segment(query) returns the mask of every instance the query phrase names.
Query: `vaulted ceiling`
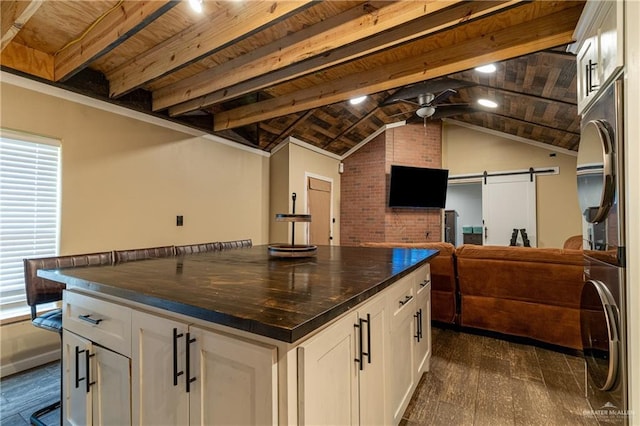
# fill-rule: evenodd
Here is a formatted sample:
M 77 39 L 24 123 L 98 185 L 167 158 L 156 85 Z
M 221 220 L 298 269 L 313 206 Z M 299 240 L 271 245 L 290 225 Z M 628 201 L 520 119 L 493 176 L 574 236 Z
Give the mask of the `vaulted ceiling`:
M 191 9 L 188 1 L 133 1 L 1 0 L 2 69 L 182 123 L 268 152 L 290 135 L 340 156 L 385 125 L 400 121 L 447 118 L 574 151 L 578 144 L 579 119 L 577 115 L 575 56 L 565 53 L 585 2 L 581 1 L 416 1 L 301 1 L 204 0 L 201 14 Z M 419 100 L 415 93 L 432 93 L 440 105 L 429 118 L 416 118 Z M 480 74 L 472 68 L 494 62 L 498 68 L 493 74 Z M 499 107 L 491 109 L 475 103 L 480 97 L 494 100 Z M 352 106 L 347 100 L 359 95 L 369 95 L 363 103 Z M 406 93 L 414 93 L 411 98 L 395 99 Z

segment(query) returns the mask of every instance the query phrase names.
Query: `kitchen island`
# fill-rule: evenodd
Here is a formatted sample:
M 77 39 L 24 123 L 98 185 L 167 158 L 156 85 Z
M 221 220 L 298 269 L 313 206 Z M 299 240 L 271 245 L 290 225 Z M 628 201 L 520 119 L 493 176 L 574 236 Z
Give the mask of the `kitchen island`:
M 139 424 L 261 424 L 362 423 L 397 424 L 421 372 L 428 368 L 430 349 L 428 260 L 437 254 L 436 250 L 344 247 L 319 247 L 316 256 L 308 258 L 270 258 L 266 246 L 247 248 L 124 263 L 116 265 L 39 271 L 39 276 L 67 284 L 64 302 L 63 398 L 65 422 L 102 423 L 112 412 L 103 408 L 130 401 L 130 411 L 112 421 Z M 364 379 L 376 384 L 368 397 L 362 386 Z M 396 365 L 407 372 L 399 379 L 389 371 Z

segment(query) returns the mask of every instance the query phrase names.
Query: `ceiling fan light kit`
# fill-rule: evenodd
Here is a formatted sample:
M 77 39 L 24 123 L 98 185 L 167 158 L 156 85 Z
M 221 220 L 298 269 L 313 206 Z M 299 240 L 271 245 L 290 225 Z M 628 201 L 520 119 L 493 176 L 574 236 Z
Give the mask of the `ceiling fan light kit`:
M 416 112 L 416 115 L 420 117 L 421 118 L 427 118 L 432 116 L 435 112 L 435 108 L 432 106 L 427 106 L 419 108 Z

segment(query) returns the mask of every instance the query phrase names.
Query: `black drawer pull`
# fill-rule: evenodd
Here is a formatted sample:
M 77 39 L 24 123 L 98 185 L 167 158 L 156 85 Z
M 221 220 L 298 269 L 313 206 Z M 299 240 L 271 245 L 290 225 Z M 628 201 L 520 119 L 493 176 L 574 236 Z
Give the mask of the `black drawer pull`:
M 190 333 L 186 333 L 186 355 L 185 353 L 186 359 L 186 392 L 189 393 L 190 391 L 190 384 L 195 381 L 196 381 L 196 377 L 191 377 L 190 354 L 190 344 L 196 342 L 196 339 L 190 337 Z
M 420 287 L 424 287 L 428 285 L 430 281 L 425 279 L 426 280 L 424 280 L 420 283 Z
M 421 341 L 423 337 L 423 323 L 422 325 L 423 315 L 422 308 L 421 308 L 414 314 L 414 318 L 416 318 L 416 333 L 414 336 L 417 342 Z
M 86 382 L 85 380 L 86 386 L 86 392 L 89 393 L 90 391 L 90 386 L 94 385 L 97 382 L 90 380 L 90 358 L 94 357 L 96 355 L 94 354 L 90 354 L 88 349 L 86 350 L 85 351 L 85 359 L 86 375 L 85 373 Z
M 402 306 L 409 302 L 409 301 L 413 299 L 413 296 L 409 295 L 404 297 L 406 299 L 399 301 L 399 305 Z
M 79 315 L 78 318 L 82 320 L 90 323 L 94 325 L 98 325 L 99 323 L 103 321 L 104 320 L 99 318 L 97 319 L 91 318 L 91 314 L 86 314 L 88 315 Z
M 178 381 L 178 377 L 184 373 L 184 371 L 178 371 L 178 339 L 184 336 L 183 332 L 179 334 L 177 328 L 173 328 L 173 385 L 177 387 Z
M 75 388 L 79 388 L 79 386 L 81 381 L 86 379 L 86 377 L 84 378 L 80 378 L 79 375 L 79 357 L 81 353 L 85 352 L 85 350 L 80 350 L 79 346 L 75 346 Z

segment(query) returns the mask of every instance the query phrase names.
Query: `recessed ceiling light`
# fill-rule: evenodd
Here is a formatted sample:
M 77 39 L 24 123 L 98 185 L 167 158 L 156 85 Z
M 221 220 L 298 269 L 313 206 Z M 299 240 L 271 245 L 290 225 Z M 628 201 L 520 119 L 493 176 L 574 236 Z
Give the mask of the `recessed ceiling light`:
M 496 66 L 493 64 L 487 64 L 489 65 L 479 66 L 481 67 L 476 67 L 475 70 L 482 73 L 492 73 L 496 71 Z
M 491 108 L 495 108 L 499 105 L 495 102 L 487 99 L 479 99 L 478 102 L 480 105 Z
M 192 9 L 196 12 L 198 13 L 202 13 L 202 6 L 203 0 L 189 0 L 189 4 Z
M 367 97 L 366 94 L 365 96 L 361 96 L 354 98 L 350 99 L 350 104 L 355 105 L 357 105 L 363 102 Z

